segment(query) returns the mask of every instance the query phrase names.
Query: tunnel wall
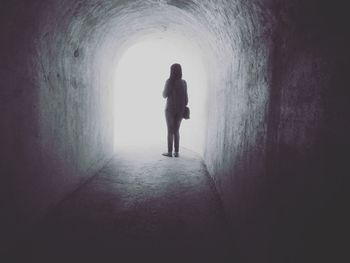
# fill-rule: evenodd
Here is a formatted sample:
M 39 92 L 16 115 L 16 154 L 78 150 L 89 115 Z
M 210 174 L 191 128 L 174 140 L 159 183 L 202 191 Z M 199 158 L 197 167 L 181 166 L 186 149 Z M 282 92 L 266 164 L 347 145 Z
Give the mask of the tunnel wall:
M 269 66 L 271 54 L 272 36 L 276 23 L 269 7 L 253 1 L 236 6 L 228 2 L 222 10 L 222 16 L 227 17 L 223 25 L 217 25 L 220 29 L 225 38 L 218 38 L 217 46 L 221 46 L 226 43 L 230 43 L 229 48 L 218 56 L 222 59 L 219 67 L 218 80 L 213 81 L 209 93 L 208 110 L 208 126 L 206 151 L 204 157 L 207 167 L 214 180 L 222 201 L 232 231 L 232 235 L 238 243 L 234 245 L 241 257 L 249 262 L 249 257 L 266 258 L 267 249 L 265 237 L 269 234 L 268 230 L 257 217 L 265 213 L 262 206 L 264 199 L 263 185 L 265 176 L 266 146 L 268 123 L 267 124 L 271 72 Z
M 346 47 L 349 42 L 344 2 L 330 3 L 326 1 L 268 1 L 258 3 L 253 1 L 242 5 L 249 7 L 240 9 L 242 16 L 230 15 L 240 30 L 240 35 L 230 28 L 226 33 L 234 44 L 232 61 L 221 85 L 215 87 L 210 96 L 209 106 L 210 110 L 205 158 L 209 170 L 214 179 L 237 242 L 236 246 L 242 262 L 310 262 L 339 259 L 345 254 L 345 248 L 339 241 L 345 225 L 344 203 L 346 190 L 343 185 L 349 167 L 345 160 L 346 150 L 349 146 L 349 123 L 347 119 L 349 113 L 347 84 L 349 79 L 344 70 L 348 65 L 349 52 Z M 239 17 L 245 17 L 241 23 Z
M 270 208 L 274 217 L 273 224 L 273 245 L 279 252 L 274 255 L 276 260 L 286 260 L 294 248 L 294 252 L 290 258 L 299 258 L 303 261 L 318 261 L 341 260 L 345 251 L 340 242 L 345 221 L 343 219 L 345 215 L 343 210 L 345 189 L 344 184 L 349 166 L 344 159 L 350 142 L 348 135 L 350 123 L 346 120 L 349 113 L 349 106 L 345 101 L 349 96 L 347 89 L 349 78 L 343 71 L 349 66 L 349 51 L 346 47 L 349 43 L 349 32 L 346 28 L 345 2 L 309 1 L 290 3 L 283 1 L 276 8 L 278 23 L 274 37 L 273 59 L 270 63 L 274 75 L 271 79 L 267 145 L 267 189 L 269 193 L 268 202 L 273 205 Z M 277 241 L 284 237 L 288 237 L 288 241 L 283 245 Z
M 47 211 L 99 170 L 113 154 L 113 125 L 112 90 L 100 81 L 106 77 L 105 66 L 101 61 L 103 57 L 96 57 L 95 49 L 98 45 L 99 38 L 92 38 L 93 25 L 74 16 L 75 9 L 71 9 L 69 5 L 55 1 L 11 1 L 1 6 L 1 16 L 2 37 L 1 46 L 1 105 L 2 111 L 1 152 L 2 168 L 1 198 L 6 212 L 1 219 L 1 249 L 5 248 L 24 233 L 31 224 L 44 216 Z

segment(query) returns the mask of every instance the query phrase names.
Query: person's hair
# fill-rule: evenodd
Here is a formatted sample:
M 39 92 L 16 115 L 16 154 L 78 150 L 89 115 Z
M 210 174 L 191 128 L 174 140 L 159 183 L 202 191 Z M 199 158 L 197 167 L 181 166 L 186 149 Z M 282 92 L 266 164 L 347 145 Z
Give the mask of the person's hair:
M 176 63 L 176 64 L 171 65 L 170 72 L 170 78 L 168 79 L 173 80 L 177 80 L 182 78 L 182 69 L 180 64 Z

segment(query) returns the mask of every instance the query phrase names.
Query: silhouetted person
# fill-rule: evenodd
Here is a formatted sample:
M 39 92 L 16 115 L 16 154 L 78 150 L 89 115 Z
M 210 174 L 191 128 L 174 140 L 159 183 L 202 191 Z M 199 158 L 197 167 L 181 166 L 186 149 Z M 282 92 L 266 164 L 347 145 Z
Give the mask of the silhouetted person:
M 167 100 L 165 112 L 167 127 L 167 134 L 168 152 L 163 154 L 165 156 L 172 157 L 173 146 L 173 142 L 175 150 L 174 156 L 179 158 L 179 142 L 180 138 L 179 131 L 185 108 L 187 106 L 188 102 L 187 85 L 186 81 L 182 79 L 182 70 L 180 64 L 172 64 L 170 71 L 170 76 L 165 85 L 163 93 L 163 97 L 168 99 Z

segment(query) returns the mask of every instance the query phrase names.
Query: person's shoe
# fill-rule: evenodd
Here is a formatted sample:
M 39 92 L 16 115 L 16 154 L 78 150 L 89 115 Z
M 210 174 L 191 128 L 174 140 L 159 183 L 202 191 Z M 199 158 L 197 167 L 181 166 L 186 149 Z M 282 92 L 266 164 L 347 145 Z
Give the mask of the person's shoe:
M 179 157 L 179 153 L 177 152 L 175 152 L 174 155 L 174 157 Z
M 172 153 L 164 153 L 161 155 L 168 157 L 172 157 Z

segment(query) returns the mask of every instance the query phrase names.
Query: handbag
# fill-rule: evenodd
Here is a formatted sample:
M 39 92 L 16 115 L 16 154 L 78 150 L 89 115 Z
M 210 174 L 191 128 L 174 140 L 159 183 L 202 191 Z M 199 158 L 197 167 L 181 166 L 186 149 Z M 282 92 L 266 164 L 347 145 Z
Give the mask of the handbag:
M 190 119 L 190 111 L 189 107 L 186 106 L 183 114 L 183 118 L 186 119 Z

